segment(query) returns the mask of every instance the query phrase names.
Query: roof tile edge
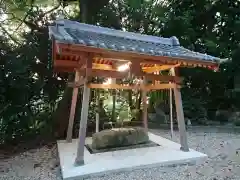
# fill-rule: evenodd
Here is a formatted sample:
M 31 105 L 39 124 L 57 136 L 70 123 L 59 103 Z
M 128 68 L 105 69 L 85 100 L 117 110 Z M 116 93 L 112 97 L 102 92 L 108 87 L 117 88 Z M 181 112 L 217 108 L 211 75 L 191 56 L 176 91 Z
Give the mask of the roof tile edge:
M 143 34 L 131 32 L 126 32 L 119 30 L 109 28 L 93 25 L 82 23 L 76 22 L 78 21 L 74 21 L 63 19 L 65 20 L 56 20 L 55 23 L 59 25 L 64 25 L 66 29 L 66 27 L 68 27 L 74 29 L 80 29 L 84 31 L 86 31 L 104 34 L 113 36 L 125 38 L 140 41 L 144 41 L 152 43 L 163 44 L 174 46 L 175 45 L 179 45 L 179 42 L 177 38 L 176 37 L 166 38 L 154 36 Z

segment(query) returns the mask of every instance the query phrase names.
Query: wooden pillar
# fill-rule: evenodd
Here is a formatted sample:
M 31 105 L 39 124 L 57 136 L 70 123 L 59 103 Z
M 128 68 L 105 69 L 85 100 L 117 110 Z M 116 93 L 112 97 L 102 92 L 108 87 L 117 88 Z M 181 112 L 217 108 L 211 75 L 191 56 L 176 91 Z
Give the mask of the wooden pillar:
M 172 102 L 173 104 L 172 95 L 172 90 L 170 87 L 169 92 L 170 90 L 169 94 L 169 98 L 170 110 L 170 124 L 171 134 L 171 138 L 173 138 L 173 111 Z
M 112 101 L 113 105 L 112 108 L 111 121 L 114 122 L 116 121 L 116 89 L 112 89 Z M 112 78 L 111 80 L 111 84 L 116 84 L 116 78 Z
M 143 125 L 145 130 L 147 131 L 148 129 L 148 121 L 147 123 L 148 118 L 148 114 L 147 110 L 148 106 L 147 101 L 147 92 L 144 88 L 144 90 L 142 90 L 142 94 L 143 108 Z M 145 87 L 147 83 L 147 81 L 145 77 L 144 76 L 143 82 L 143 86 Z
M 96 115 L 96 132 L 99 132 L 99 120 L 100 116 L 99 118 L 100 104 L 100 92 L 97 88 L 95 91 L 96 95 L 95 93 L 96 101 L 97 110 Z
M 185 122 L 183 110 L 182 103 L 182 101 L 180 89 L 175 86 L 174 89 L 174 93 L 176 109 L 178 125 L 180 136 L 180 142 L 181 146 L 180 148 L 181 150 L 186 152 L 190 150 L 189 149 L 187 141 L 187 136 Z M 171 72 L 174 77 L 176 75 L 175 72 L 174 68 L 173 69 L 172 67 Z
M 84 165 L 84 156 L 85 142 L 87 125 L 88 117 L 89 104 L 90 96 L 90 87 L 89 89 L 87 85 L 88 81 L 88 77 L 91 77 L 92 67 L 92 58 L 88 56 L 87 58 L 86 56 L 86 76 L 84 80 L 83 99 L 82 104 L 81 117 L 79 129 L 79 134 L 77 151 L 77 155 L 75 161 L 75 165 L 78 166 Z
M 76 106 L 78 95 L 78 88 L 73 88 L 72 100 L 71 105 L 70 114 L 68 128 L 67 132 L 67 136 L 66 141 L 68 142 L 72 142 L 72 140 L 73 127 L 75 115 Z M 79 79 L 79 73 L 80 72 L 76 71 L 75 76 L 75 82 L 79 81 L 80 77 Z
M 84 163 L 84 152 L 85 142 L 86 134 L 87 124 L 88 116 L 89 102 L 90 92 L 90 88 L 87 87 L 87 83 L 85 83 L 84 86 L 83 95 L 82 108 L 81 113 L 81 117 L 79 131 L 79 137 L 78 142 L 77 155 L 75 160 L 75 164 L 76 166 L 83 165 Z

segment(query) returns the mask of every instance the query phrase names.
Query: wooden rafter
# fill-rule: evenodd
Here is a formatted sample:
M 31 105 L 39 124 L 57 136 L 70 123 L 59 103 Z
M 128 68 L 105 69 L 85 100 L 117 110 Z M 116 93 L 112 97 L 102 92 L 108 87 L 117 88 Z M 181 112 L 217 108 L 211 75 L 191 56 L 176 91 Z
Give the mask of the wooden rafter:
M 79 68 L 84 68 L 87 66 L 85 65 L 81 62 L 81 63 L 76 61 L 64 60 L 55 60 L 54 63 L 54 67 L 57 68 L 59 67 L 62 68 L 60 67 L 65 68 L 74 68 L 72 69 Z M 103 64 L 93 63 L 92 66 L 93 69 L 111 70 L 117 70 L 113 68 L 112 65 Z
M 63 67 L 70 68 L 74 68 L 72 69 L 77 68 L 81 68 L 82 66 L 82 64 L 81 64 L 76 61 L 62 60 L 55 60 L 54 63 L 54 67 L 61 67 L 65 68 Z
M 112 65 L 103 64 L 93 63 L 93 69 L 97 69 L 101 70 L 99 69 L 104 70 L 115 70 L 115 71 L 117 70 L 113 68 Z

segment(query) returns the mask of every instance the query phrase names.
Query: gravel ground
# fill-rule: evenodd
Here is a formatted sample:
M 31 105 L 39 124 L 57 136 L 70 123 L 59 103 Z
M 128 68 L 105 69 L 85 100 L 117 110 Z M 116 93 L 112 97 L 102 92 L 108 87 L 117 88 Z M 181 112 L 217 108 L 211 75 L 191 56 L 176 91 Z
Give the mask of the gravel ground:
M 87 180 L 161 180 L 215 180 L 240 180 L 240 134 L 228 133 L 213 133 L 201 131 L 194 132 L 191 130 L 188 135 L 189 143 L 190 147 L 201 152 L 206 153 L 209 157 L 204 163 L 193 165 L 188 165 L 174 166 L 154 168 L 142 169 L 129 172 L 113 173 L 99 177 L 87 178 Z M 57 154 L 57 150 L 56 145 L 52 147 L 45 146 L 39 149 L 36 149 L 25 152 L 13 157 L 6 159 L 0 161 L 0 180 L 61 180 L 61 173 L 59 165 L 59 160 Z M 155 132 L 167 138 L 170 138 L 169 131 L 152 130 Z M 178 133 L 175 133 L 173 140 L 178 142 Z

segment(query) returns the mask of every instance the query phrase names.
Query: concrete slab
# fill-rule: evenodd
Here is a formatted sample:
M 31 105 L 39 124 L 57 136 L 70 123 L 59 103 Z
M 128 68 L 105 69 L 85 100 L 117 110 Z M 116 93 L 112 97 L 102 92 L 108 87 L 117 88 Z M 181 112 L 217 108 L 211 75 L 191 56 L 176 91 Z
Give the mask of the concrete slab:
M 153 167 L 165 165 L 180 164 L 184 163 L 195 162 L 199 160 L 202 160 L 208 156 L 204 154 L 191 149 L 190 152 L 184 152 L 180 150 L 180 146 L 179 144 L 167 139 L 149 132 L 149 136 L 150 140 L 160 145 L 160 146 L 131 149 L 100 153 L 94 154 L 90 154 L 86 147 L 85 150 L 85 166 L 74 167 L 74 163 L 76 155 L 77 145 L 77 139 L 73 139 L 72 143 L 67 143 L 63 140 L 57 142 L 61 168 L 62 172 L 63 179 L 66 180 L 75 179 L 76 177 L 81 178 L 88 176 L 92 176 L 104 174 L 108 172 L 118 171 L 127 171 L 139 168 L 148 167 Z M 87 143 L 91 142 L 91 138 L 86 138 Z

